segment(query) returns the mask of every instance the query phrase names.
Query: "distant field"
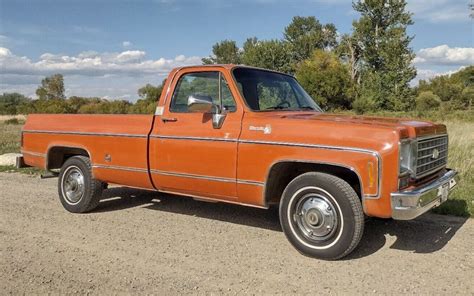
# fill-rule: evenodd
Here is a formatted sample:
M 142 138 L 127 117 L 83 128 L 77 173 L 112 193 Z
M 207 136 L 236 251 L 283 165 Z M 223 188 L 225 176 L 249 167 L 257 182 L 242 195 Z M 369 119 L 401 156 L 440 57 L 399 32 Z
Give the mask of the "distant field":
M 445 122 L 448 128 L 449 138 L 449 145 L 448 166 L 457 170 L 458 170 L 461 176 L 461 181 L 458 188 L 454 192 L 451 197 L 451 199 L 440 207 L 436 209 L 436 213 L 451 214 L 459 216 L 469 216 L 474 217 L 474 123 L 462 122 Z
M 14 118 L 16 118 L 20 120 L 25 120 L 26 118 L 26 116 L 24 115 L 0 115 L 0 122 L 2 122 L 9 119 Z
M 0 155 L 5 153 L 14 152 L 19 152 L 20 148 L 20 137 L 21 125 L 5 124 L 4 121 L 13 117 L 9 117 L 5 116 L 0 116 Z
M 460 173 L 462 179 L 457 189 L 447 202 L 435 210 L 438 213 L 460 216 L 469 216 L 474 217 L 474 113 L 470 112 L 459 112 L 456 114 L 441 114 L 439 113 L 425 114 L 421 117 L 446 124 L 448 128 L 450 146 L 448 163 L 449 167 L 457 169 Z M 11 152 L 19 152 L 20 148 L 20 135 L 21 125 L 5 124 L 4 121 L 12 117 L 0 116 L 0 154 Z M 415 117 L 416 114 L 404 113 L 384 113 L 379 115 L 386 116 L 409 117 Z M 15 170 L 11 167 L 0 167 L 0 171 L 10 171 Z M 32 173 L 31 169 L 22 171 L 26 173 Z

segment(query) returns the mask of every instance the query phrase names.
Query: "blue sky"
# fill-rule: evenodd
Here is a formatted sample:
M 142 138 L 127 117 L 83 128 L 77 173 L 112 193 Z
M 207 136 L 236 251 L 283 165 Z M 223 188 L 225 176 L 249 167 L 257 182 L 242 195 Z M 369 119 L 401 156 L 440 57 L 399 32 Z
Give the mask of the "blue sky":
M 125 98 L 133 101 L 137 98 L 136 89 L 147 83 L 159 83 L 170 69 L 176 66 L 200 63 L 200 58 L 209 55 L 213 43 L 225 39 L 235 39 L 240 45 L 248 37 L 256 36 L 260 39 L 281 38 L 283 29 L 295 15 L 307 16 L 314 15 L 323 23 L 333 22 L 340 33 L 350 33 L 352 21 L 359 17 L 352 9 L 350 1 L 336 0 L 240 0 L 229 1 L 209 0 L 171 0 L 137 1 L 43 0 L 0 0 L 0 92 L 17 91 L 34 97 L 34 92 L 42 77 L 54 73 L 64 73 L 67 95 L 98 96 L 109 98 Z M 419 73 L 418 78 L 425 78 L 456 70 L 463 66 L 474 64 L 473 29 L 473 20 L 469 18 L 468 0 L 408 0 L 408 9 L 412 12 L 415 23 L 410 29 L 409 33 L 416 36 L 411 45 L 418 57 L 414 61 Z

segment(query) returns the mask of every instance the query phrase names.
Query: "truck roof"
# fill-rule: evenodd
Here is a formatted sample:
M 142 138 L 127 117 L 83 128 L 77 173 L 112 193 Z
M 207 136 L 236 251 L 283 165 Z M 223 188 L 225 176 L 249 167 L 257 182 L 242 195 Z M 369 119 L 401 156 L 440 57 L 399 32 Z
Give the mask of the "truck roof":
M 244 65 L 245 64 L 206 64 L 202 65 L 193 65 L 178 67 L 173 70 L 176 71 L 184 69 L 192 68 L 213 67 L 220 67 L 228 70 L 232 70 L 232 69 L 237 67 L 253 69 L 261 70 L 271 72 L 277 73 L 293 77 L 293 75 L 286 73 L 274 70 L 257 67 Z

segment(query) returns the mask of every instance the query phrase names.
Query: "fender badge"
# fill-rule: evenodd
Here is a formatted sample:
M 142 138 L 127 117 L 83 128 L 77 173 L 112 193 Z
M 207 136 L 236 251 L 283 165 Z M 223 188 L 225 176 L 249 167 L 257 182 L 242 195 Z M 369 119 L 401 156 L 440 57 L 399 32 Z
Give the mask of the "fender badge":
M 249 126 L 249 130 L 254 131 L 263 131 L 264 134 L 271 134 L 272 130 L 271 125 L 268 124 L 263 127 L 264 126 Z

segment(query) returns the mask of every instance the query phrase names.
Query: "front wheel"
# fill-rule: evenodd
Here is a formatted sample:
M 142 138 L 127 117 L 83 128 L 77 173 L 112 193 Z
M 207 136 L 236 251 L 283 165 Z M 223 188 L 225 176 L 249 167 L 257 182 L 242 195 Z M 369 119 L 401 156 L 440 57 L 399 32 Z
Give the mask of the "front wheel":
M 89 158 L 82 156 L 75 156 L 66 160 L 60 171 L 58 182 L 58 191 L 60 200 L 64 208 L 70 212 L 77 213 L 82 213 L 91 211 L 96 208 L 99 203 L 105 185 L 100 181 L 93 178 L 91 164 Z
M 362 207 L 358 196 L 352 187 L 345 181 L 335 176 L 317 172 L 308 172 L 297 177 L 289 183 L 282 195 L 279 212 L 281 225 L 286 236 L 292 245 L 302 254 L 316 258 L 332 260 L 341 258 L 349 254 L 358 244 L 363 233 L 364 223 L 364 217 Z

